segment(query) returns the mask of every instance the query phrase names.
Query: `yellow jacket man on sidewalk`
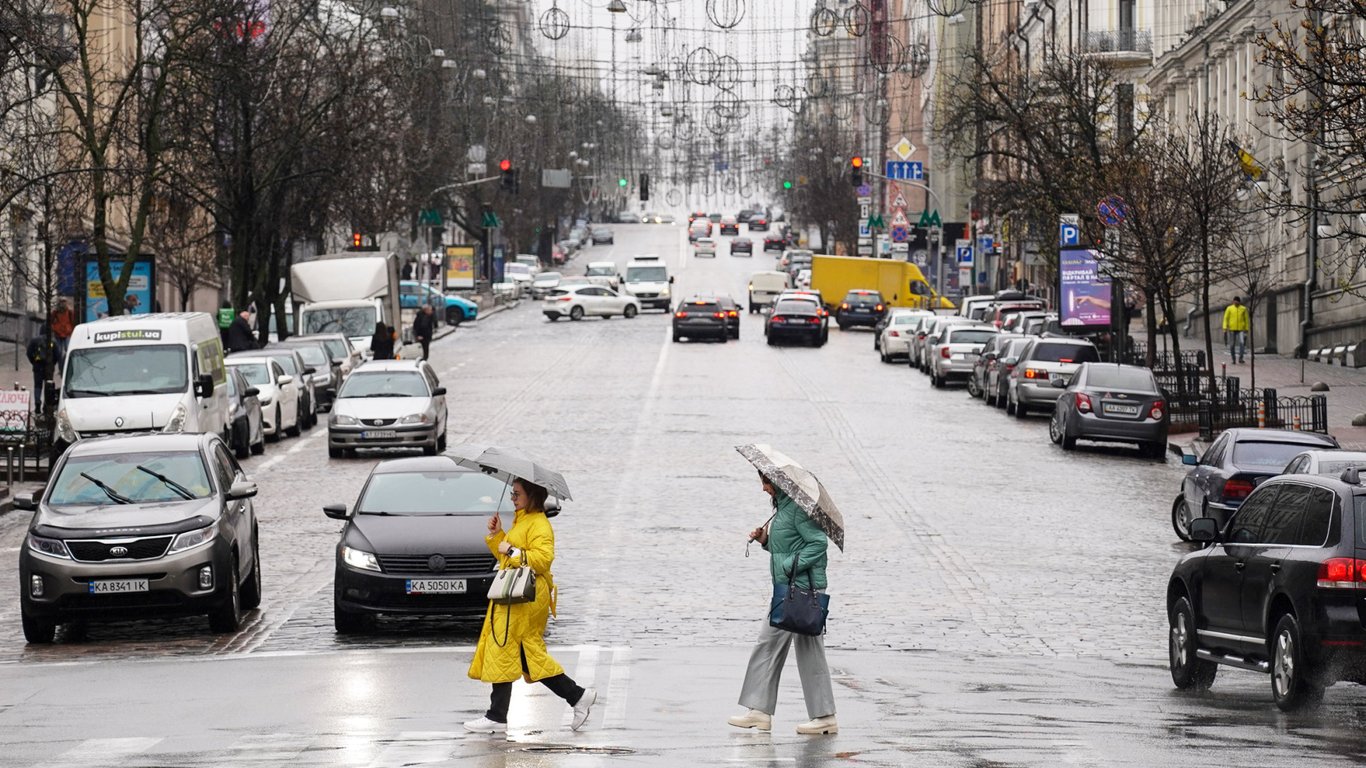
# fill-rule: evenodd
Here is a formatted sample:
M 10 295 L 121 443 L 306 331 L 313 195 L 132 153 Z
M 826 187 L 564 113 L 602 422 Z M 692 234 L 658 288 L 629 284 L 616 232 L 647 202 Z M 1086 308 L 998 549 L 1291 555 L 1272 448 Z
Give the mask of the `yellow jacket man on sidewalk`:
M 1249 312 L 1246 306 L 1242 304 L 1240 297 L 1234 296 L 1232 304 L 1227 307 L 1224 313 L 1222 327 L 1224 332 L 1225 340 L 1229 345 L 1229 351 L 1233 363 L 1245 363 L 1247 340 L 1247 335 L 1250 328 Z

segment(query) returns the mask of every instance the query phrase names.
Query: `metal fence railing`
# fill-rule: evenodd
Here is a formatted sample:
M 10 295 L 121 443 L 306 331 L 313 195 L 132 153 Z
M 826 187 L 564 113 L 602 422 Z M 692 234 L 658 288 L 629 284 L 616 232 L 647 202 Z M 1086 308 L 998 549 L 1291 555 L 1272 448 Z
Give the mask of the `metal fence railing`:
M 1195 420 L 1202 440 L 1211 440 L 1219 431 L 1236 427 L 1252 427 L 1300 430 L 1326 434 L 1328 430 L 1327 397 L 1321 395 L 1278 397 L 1274 389 L 1268 388 L 1260 391 L 1237 390 L 1235 398 L 1202 399 L 1197 406 Z M 1183 420 L 1189 419 L 1189 411 L 1182 414 Z M 1176 414 L 1173 412 L 1173 425 L 1177 424 Z
M 5 462 L 4 481 L 7 492 L 17 480 L 21 484 L 31 479 L 45 477 L 50 467 L 50 456 L 53 443 L 53 418 L 50 414 L 22 411 L 0 411 L 0 458 Z

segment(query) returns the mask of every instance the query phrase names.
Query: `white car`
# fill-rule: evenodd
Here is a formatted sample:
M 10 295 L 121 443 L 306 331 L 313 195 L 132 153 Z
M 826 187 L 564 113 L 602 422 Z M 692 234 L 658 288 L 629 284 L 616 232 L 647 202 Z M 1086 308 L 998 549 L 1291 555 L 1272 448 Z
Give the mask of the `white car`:
M 535 274 L 531 266 L 521 263 L 515 262 L 513 263 L 508 263 L 504 265 L 504 279 L 509 282 L 515 283 L 521 286 L 522 292 L 529 292 L 531 283 Z
M 695 255 L 700 256 L 707 255 L 715 257 L 717 251 L 715 241 L 708 237 L 701 237 L 696 240 L 694 244 L 695 250 Z
M 917 310 L 897 309 L 892 312 L 884 328 L 879 332 L 878 347 L 882 362 L 886 363 L 897 357 L 909 358 L 911 347 L 911 341 L 921 317 L 932 315 L 930 310 Z
M 591 283 L 605 286 L 614 291 L 619 290 L 620 277 L 615 262 L 611 261 L 598 261 L 588 263 L 585 275 L 586 280 Z
M 285 372 L 279 361 L 273 358 L 242 356 L 225 361 L 228 366 L 240 370 L 250 386 L 257 388 L 262 412 L 263 428 L 268 441 L 278 441 L 282 433 L 296 438 L 300 433 L 300 384 Z
M 557 272 L 542 272 L 535 275 L 532 280 L 530 286 L 531 295 L 535 299 L 543 298 L 560 285 L 562 277 L 561 273 Z
M 589 284 L 581 284 L 553 289 L 542 305 L 543 313 L 551 322 L 567 316 L 572 320 L 580 320 L 586 316 L 598 316 L 606 318 L 616 315 L 620 315 L 626 318 L 634 318 L 641 309 L 641 302 L 633 296 L 619 294 L 604 286 Z
M 812 270 L 808 268 L 804 268 L 797 271 L 794 283 L 796 288 L 803 289 L 809 289 L 811 286 Z

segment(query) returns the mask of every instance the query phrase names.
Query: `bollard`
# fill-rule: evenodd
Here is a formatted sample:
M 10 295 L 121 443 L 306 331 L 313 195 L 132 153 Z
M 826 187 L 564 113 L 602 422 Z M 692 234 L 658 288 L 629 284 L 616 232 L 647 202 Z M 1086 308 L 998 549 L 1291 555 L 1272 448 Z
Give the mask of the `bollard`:
M 13 483 L 13 454 L 14 450 L 12 445 L 7 446 L 7 490 L 12 489 Z
M 1264 398 L 1258 401 L 1257 412 L 1257 425 L 1259 429 L 1264 429 L 1266 426 L 1266 419 L 1265 400 Z
M 25 483 L 25 453 L 24 446 L 21 442 L 19 446 L 18 455 L 18 479 L 20 484 Z
M 1301 417 L 1297 414 L 1293 417 L 1292 424 L 1292 429 L 1296 431 L 1300 431 L 1302 429 L 1301 424 Z

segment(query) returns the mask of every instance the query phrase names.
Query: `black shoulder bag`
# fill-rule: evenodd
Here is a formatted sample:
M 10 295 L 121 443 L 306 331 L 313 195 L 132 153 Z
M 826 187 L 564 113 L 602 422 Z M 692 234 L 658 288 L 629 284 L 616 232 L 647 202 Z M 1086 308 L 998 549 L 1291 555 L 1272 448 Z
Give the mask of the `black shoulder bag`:
M 796 587 L 795 578 L 799 556 L 794 556 L 792 567 L 788 574 L 789 579 L 787 584 L 775 584 L 770 608 L 769 619 L 771 626 L 802 635 L 817 636 L 824 634 L 829 610 L 829 595 L 817 591 L 814 587 L 814 579 L 810 568 L 806 569 L 808 576 L 808 588 Z

